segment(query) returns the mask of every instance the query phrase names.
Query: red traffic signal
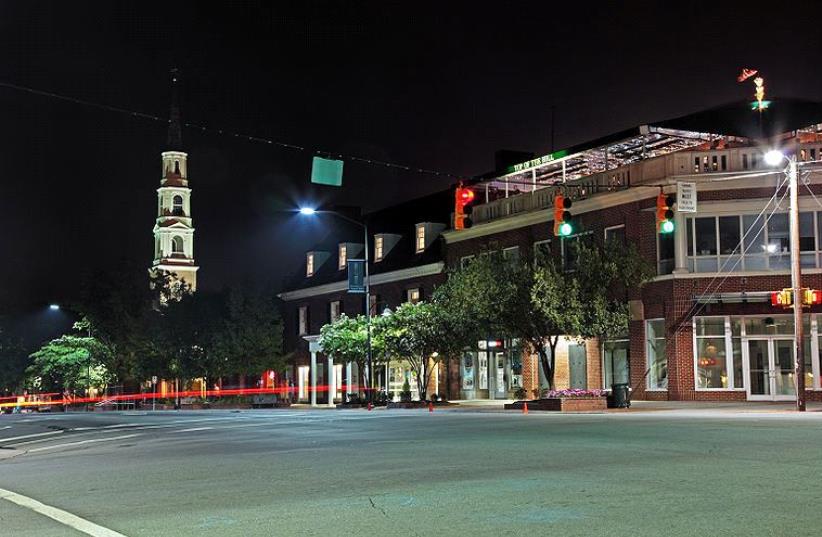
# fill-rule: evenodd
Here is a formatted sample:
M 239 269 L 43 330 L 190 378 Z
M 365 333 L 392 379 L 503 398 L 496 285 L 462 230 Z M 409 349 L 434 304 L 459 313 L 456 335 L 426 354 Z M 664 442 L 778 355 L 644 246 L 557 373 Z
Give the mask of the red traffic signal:
M 473 201 L 475 197 L 474 191 L 461 185 L 456 188 L 455 193 L 454 222 L 454 229 L 459 230 L 466 229 L 472 227 L 472 221 L 470 217 L 473 209 L 470 205 Z
M 554 236 L 559 237 L 565 237 L 571 235 L 573 232 L 573 227 L 571 223 L 571 213 L 566 209 L 570 209 L 572 205 L 572 201 L 561 194 L 556 194 L 554 201 Z

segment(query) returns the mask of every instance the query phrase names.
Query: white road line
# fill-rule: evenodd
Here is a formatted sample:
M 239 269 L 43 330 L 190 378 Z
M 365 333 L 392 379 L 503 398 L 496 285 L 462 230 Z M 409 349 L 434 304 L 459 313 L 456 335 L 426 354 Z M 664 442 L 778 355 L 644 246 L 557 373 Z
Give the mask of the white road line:
M 8 490 L 0 488 L 0 498 L 36 512 L 54 520 L 64 525 L 93 537 L 126 537 L 125 535 L 110 529 L 101 526 L 63 510 L 44 504 L 32 498 L 18 494 Z
M 193 432 L 198 431 L 211 430 L 215 429 L 212 427 L 195 427 L 197 428 L 192 428 L 173 431 L 170 432 L 172 433 Z
M 15 437 L 3 438 L 0 439 L 0 445 L 4 445 L 8 442 L 30 438 L 40 437 L 44 436 L 61 434 L 64 433 L 64 430 L 55 431 L 40 433 L 25 435 Z
M 7 426 L 9 425 L 2 427 L 0 427 L 0 430 L 3 430 L 11 428 L 11 426 Z
M 43 451 L 86 444 L 119 440 L 139 436 L 139 434 L 131 434 L 129 435 L 125 435 L 114 437 L 79 441 L 75 442 L 51 445 L 33 449 L 27 450 L 27 453 L 31 453 Z

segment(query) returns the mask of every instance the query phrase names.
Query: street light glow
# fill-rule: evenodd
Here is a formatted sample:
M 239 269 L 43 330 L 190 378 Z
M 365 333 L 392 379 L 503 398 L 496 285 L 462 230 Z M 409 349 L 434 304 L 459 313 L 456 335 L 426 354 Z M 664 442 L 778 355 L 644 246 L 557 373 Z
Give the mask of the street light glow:
M 781 151 L 774 149 L 765 153 L 764 158 L 765 162 L 770 166 L 776 166 L 780 164 L 785 157 Z
M 298 210 L 301 215 L 310 216 L 316 214 L 316 209 L 309 207 L 302 207 Z
M 60 306 L 57 304 L 51 304 L 50 303 L 49 308 L 51 311 L 55 311 L 60 310 Z

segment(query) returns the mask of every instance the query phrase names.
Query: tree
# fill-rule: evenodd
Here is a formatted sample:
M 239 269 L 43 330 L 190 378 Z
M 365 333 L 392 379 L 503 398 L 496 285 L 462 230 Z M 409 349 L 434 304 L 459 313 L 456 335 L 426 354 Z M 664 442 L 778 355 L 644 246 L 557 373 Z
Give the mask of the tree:
M 449 325 L 445 310 L 433 303 L 403 303 L 391 315 L 381 318 L 380 327 L 387 355 L 394 358 L 407 360 L 415 374 L 420 400 L 427 400 L 427 390 L 433 372 L 443 358 L 453 352 L 451 335 L 448 330 Z
M 574 270 L 563 270 L 556 259 L 545 259 L 536 265 L 532 285 L 531 296 L 535 317 L 545 320 L 546 336 L 551 352 L 549 356 L 543 347 L 537 349 L 549 387 L 554 389 L 555 357 L 557 344 L 560 336 L 576 336 L 582 339 L 595 337 L 602 339 L 626 334 L 628 330 L 628 291 L 637 289 L 652 278 L 654 273 L 653 267 L 639 255 L 633 245 L 627 246 L 613 241 L 602 246 L 577 240 L 565 245 L 573 250 L 574 258 L 585 262 L 575 263 Z
M 213 336 L 214 347 L 213 352 L 227 364 L 227 371 L 232 374 L 246 375 L 257 375 L 268 369 L 279 371 L 285 367 L 285 359 L 283 353 L 283 326 L 281 317 L 275 303 L 266 293 L 257 291 L 247 286 L 240 286 L 224 292 L 221 297 L 220 311 L 221 317 L 217 322 Z
M 25 378 L 25 371 L 29 363 L 29 359 L 21 341 L 0 326 L 0 393 L 7 394 L 13 393 L 22 386 Z
M 367 327 L 367 318 L 363 315 L 352 317 L 343 314 L 333 323 L 324 325 L 321 329 L 319 342 L 324 353 L 343 363 L 352 362 L 357 365 L 360 395 L 364 396 L 365 388 L 371 384 L 366 373 L 368 362 Z M 380 318 L 372 318 L 371 346 L 372 361 L 375 368 L 384 361 L 384 353 L 383 332 L 380 328 Z
M 93 337 L 72 335 L 64 335 L 47 343 L 31 355 L 33 362 L 27 370 L 34 384 L 46 389 L 53 389 L 57 388 L 69 391 L 91 387 L 103 387 L 109 382 L 110 376 L 104 365 L 109 349 Z

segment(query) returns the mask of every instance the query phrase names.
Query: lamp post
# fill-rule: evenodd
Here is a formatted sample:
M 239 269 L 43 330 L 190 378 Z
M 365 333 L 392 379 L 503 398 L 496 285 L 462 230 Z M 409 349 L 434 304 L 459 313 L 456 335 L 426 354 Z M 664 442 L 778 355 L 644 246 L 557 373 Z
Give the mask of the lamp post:
M 365 310 L 367 325 L 367 335 L 366 339 L 367 347 L 368 377 L 368 401 L 373 404 L 374 379 L 375 373 L 373 365 L 372 353 L 371 330 L 370 281 L 369 266 L 369 236 L 367 222 L 354 219 L 336 211 L 324 210 L 320 210 L 309 207 L 303 207 L 298 210 L 300 214 L 306 216 L 313 216 L 319 214 L 329 214 L 340 218 L 363 228 L 364 238 L 364 274 L 365 296 Z
M 797 411 L 806 411 L 805 386 L 805 371 L 803 337 L 803 327 L 800 254 L 799 237 L 798 184 L 797 175 L 797 163 L 795 155 L 787 156 L 777 150 L 771 150 L 766 153 L 764 158 L 767 164 L 775 166 L 787 161 L 785 172 L 788 178 L 790 203 L 789 210 L 789 229 L 791 260 L 791 284 L 793 295 L 794 338 L 796 406 Z

